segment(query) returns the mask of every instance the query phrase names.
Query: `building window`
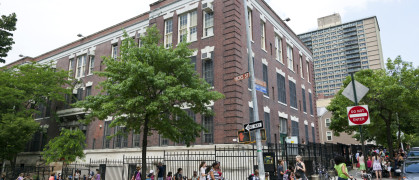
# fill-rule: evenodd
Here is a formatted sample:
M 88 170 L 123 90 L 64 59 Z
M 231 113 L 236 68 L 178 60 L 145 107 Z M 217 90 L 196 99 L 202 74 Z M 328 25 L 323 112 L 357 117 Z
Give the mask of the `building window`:
M 294 71 L 293 56 L 293 48 L 289 45 L 287 45 L 287 52 L 288 68 L 293 71 Z
M 325 123 L 326 127 L 329 127 L 331 124 L 331 119 L 327 118 L 326 120 L 325 118 Z
M 303 62 L 301 54 L 300 56 L 300 69 L 299 70 L 301 74 L 300 73 L 301 78 L 304 78 L 303 66 Z
M 309 142 L 309 136 L 308 129 L 308 125 L 305 125 L 305 130 L 306 144 L 310 143 Z
M 140 147 L 140 134 L 134 131 L 133 132 L 133 144 L 132 142 L 133 146 L 134 147 Z
M 195 114 L 191 109 L 187 109 L 185 110 L 189 117 L 193 119 L 194 122 L 196 122 Z
M 288 119 L 284 118 L 280 117 L 279 119 L 280 123 L 280 127 L 279 130 L 280 128 L 280 133 L 283 134 L 287 134 L 288 125 L 287 120 Z
M 312 142 L 315 143 L 316 143 L 315 136 L 315 129 L 316 128 L 312 127 Z
M 326 133 L 327 139 L 327 141 L 332 141 L 332 132 L 331 131 L 327 131 Z
M 87 86 L 89 87 L 86 87 L 85 97 L 92 95 L 91 94 L 91 86 Z
M 79 56 L 77 59 L 77 65 L 76 74 L 76 78 L 84 77 L 85 73 L 86 60 L 86 56 Z
M 264 114 L 264 119 L 266 127 L 266 131 L 267 141 L 265 142 L 270 143 L 271 143 L 271 139 L 270 126 L 271 126 L 270 123 L 270 114 L 266 112 Z
M 286 90 L 285 81 L 285 77 L 277 73 L 277 84 L 278 88 L 277 86 L 278 92 L 278 101 L 285 104 L 287 103 L 286 100 Z
M 115 59 L 117 58 L 118 46 L 118 44 L 116 43 L 114 44 L 112 44 L 112 50 L 111 48 L 112 53 L 111 51 L 111 57 Z
M 203 119 L 203 126 L 207 131 L 208 132 L 204 132 L 203 137 L 204 143 L 213 143 L 213 134 L 214 136 L 213 131 L 214 131 L 213 126 L 213 116 L 204 116 Z
M 172 29 L 173 25 L 173 20 L 171 19 L 169 19 L 165 21 L 165 30 L 164 43 L 166 48 L 168 48 L 172 46 L 172 41 L 173 27 Z
M 279 62 L 283 63 L 282 56 L 282 40 L 277 34 L 275 37 L 275 48 L 276 56 L 276 60 L 281 61 Z
M 264 50 L 266 50 L 266 38 L 265 23 L 263 22 L 260 23 L 261 27 L 261 48 Z
M 93 138 L 92 149 L 95 149 L 96 140 L 97 139 Z
M 125 132 L 125 127 L 118 127 L 117 126 L 116 131 L 118 134 L 117 133 L 116 139 L 114 145 L 117 148 L 122 148 L 127 147 L 127 138 L 124 136 Z M 119 133 L 120 132 L 122 133 Z
M 253 84 L 251 82 L 251 78 L 248 78 L 248 81 L 249 89 L 252 89 L 253 88 Z M 248 72 L 250 72 L 250 63 L 248 63 Z M 255 64 L 254 63 L 254 57 L 252 57 L 252 58 L 253 68 Z
M 307 80 L 310 84 L 310 78 L 309 65 L 310 65 L 308 60 L 306 63 L 306 72 L 307 76 Z
M 252 19 L 252 12 L 249 8 L 248 11 L 248 17 L 250 36 L 251 41 L 253 41 L 253 35 L 252 26 L 253 28 Z
M 112 121 L 105 121 L 104 126 L 104 135 L 105 133 L 104 140 L 104 148 L 110 148 L 110 139 L 106 138 L 111 135 L 111 128 L 109 127 L 111 122 Z
M 212 86 L 214 86 L 214 82 L 213 69 L 213 60 L 211 59 L 207 59 L 209 60 L 204 60 L 203 63 L 203 75 L 206 82 Z
M 160 134 L 160 146 L 168 146 L 169 140 L 167 138 L 163 138 Z
M 265 95 L 269 96 L 269 92 L 268 77 L 268 70 L 267 65 L 263 64 L 263 80 L 266 84 L 266 91 Z
M 251 107 L 249 107 L 249 122 L 253 122 L 253 117 L 254 119 L 253 114 L 253 108 Z
M 90 60 L 89 58 L 89 68 L 88 75 L 92 75 L 94 70 L 94 56 L 89 56 Z
M 204 37 L 214 36 L 213 35 L 214 18 L 214 13 L 212 12 L 204 12 Z
M 313 115 L 313 108 L 312 97 L 312 93 L 309 93 L 309 97 L 310 109 L 310 114 Z
M 290 97 L 290 106 L 296 108 L 297 108 L 297 101 L 296 90 L 296 86 L 294 82 L 293 81 L 289 81 L 289 85 Z
M 184 39 L 186 39 L 186 42 L 190 42 L 198 40 L 197 39 L 197 11 L 194 11 L 180 15 L 179 16 L 179 42 L 183 42 Z
M 305 89 L 302 89 L 302 93 L 303 105 L 303 111 L 306 112 L 307 112 L 306 100 Z
M 191 64 L 195 65 L 194 66 L 195 71 L 196 71 L 196 67 L 197 69 L 196 64 L 196 56 L 192 56 L 191 59 Z
M 299 123 L 295 121 L 292 121 L 292 125 L 291 123 L 292 127 L 292 136 L 296 136 L 298 140 L 299 138 Z
M 74 59 L 70 59 L 69 62 L 69 70 L 68 68 L 69 72 L 69 76 L 71 77 L 74 77 L 74 68 L 75 62 L 74 64 Z
M 77 100 L 79 101 L 83 100 L 83 88 L 78 88 L 77 91 Z

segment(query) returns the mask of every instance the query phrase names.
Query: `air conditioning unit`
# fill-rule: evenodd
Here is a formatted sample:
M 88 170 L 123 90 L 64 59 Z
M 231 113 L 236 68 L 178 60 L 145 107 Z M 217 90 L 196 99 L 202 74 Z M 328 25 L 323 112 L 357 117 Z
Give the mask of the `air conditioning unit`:
M 206 2 L 208 3 L 204 3 L 202 4 L 202 8 L 205 12 L 210 13 L 208 12 L 213 12 L 213 7 L 212 3 L 210 3 Z
M 204 60 L 208 60 L 212 59 L 212 53 L 210 52 L 206 53 L 202 53 L 201 55 L 201 59 Z

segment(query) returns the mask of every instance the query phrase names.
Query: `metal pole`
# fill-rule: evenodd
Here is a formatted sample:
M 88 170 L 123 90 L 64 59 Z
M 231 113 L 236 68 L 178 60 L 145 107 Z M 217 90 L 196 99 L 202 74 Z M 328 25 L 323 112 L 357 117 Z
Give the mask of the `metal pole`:
M 254 116 L 253 122 L 257 122 L 259 118 L 258 113 L 258 109 L 256 92 L 255 83 L 255 76 L 252 57 L 252 49 L 250 37 L 250 32 L 248 18 L 247 0 L 243 0 L 245 18 L 246 34 L 248 54 L 249 69 L 250 77 L 252 87 L 252 91 L 253 113 L 253 118 Z M 263 158 L 262 147 L 260 130 L 258 128 L 255 133 L 256 133 L 257 156 L 258 162 L 259 176 L 260 180 L 265 180 L 265 174 Z
M 354 73 L 351 73 L 351 78 L 353 89 L 355 104 L 355 106 L 358 106 L 358 101 L 357 97 L 355 84 Z M 364 141 L 362 133 L 362 125 L 359 125 L 359 129 L 361 142 L 362 148 L 361 146 L 362 150 L 362 155 L 363 153 L 364 157 L 366 157 L 365 148 Z M 365 162 L 364 160 L 365 168 L 366 166 Z

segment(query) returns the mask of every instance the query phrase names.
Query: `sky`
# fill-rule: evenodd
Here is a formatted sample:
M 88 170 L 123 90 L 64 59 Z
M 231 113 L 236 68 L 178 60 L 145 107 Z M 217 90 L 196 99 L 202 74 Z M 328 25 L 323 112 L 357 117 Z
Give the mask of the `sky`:
M 104 0 L 73 0 L 69 1 L 53 0 L 0 0 L 0 16 L 14 12 L 17 14 L 17 29 L 14 33 L 15 43 L 5 59 L 7 64 L 20 59 L 19 55 L 35 57 L 71 42 L 78 40 L 77 33 L 86 36 L 148 11 L 151 3 L 158 0 L 120 0 L 116 1 Z M 288 17 L 292 20 L 286 23 L 298 34 L 317 29 L 317 18 L 340 12 L 343 23 L 372 16 L 377 16 L 380 29 L 384 60 L 388 58 L 395 59 L 399 54 L 404 61 L 413 62 L 415 67 L 419 67 L 419 58 L 415 57 L 419 41 L 419 0 L 266 0 L 279 16 L 284 19 Z

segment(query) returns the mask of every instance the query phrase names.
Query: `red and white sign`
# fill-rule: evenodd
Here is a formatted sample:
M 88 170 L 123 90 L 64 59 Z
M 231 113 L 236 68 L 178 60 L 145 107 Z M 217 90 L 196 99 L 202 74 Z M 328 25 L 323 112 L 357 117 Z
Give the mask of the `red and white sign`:
M 250 77 L 250 76 L 249 72 L 247 72 L 243 74 L 235 77 L 234 78 L 235 81 L 239 81 Z
M 349 124 L 350 126 L 359 125 L 363 125 L 370 124 L 370 120 L 369 116 L 368 107 L 367 105 L 359 105 L 361 106 L 357 106 L 347 107 L 348 116 Z

